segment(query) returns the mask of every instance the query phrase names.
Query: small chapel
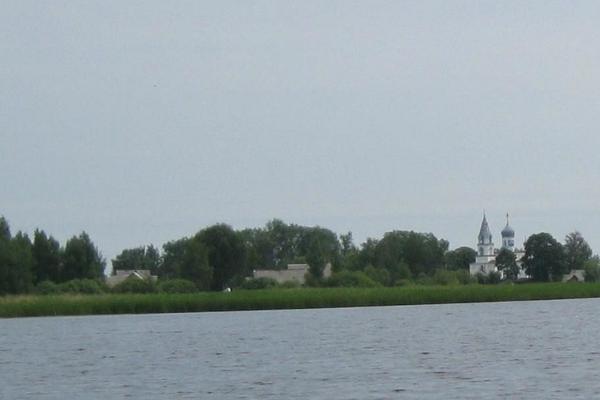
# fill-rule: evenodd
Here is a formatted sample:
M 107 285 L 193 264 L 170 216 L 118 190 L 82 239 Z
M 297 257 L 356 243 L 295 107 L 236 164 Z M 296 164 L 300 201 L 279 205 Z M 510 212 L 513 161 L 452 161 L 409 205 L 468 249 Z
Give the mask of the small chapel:
M 498 271 L 496 264 L 496 256 L 500 249 L 495 249 L 492 236 L 486 217 L 484 213 L 478 237 L 476 261 L 470 264 L 470 274 L 473 275 L 479 274 L 488 275 L 492 272 L 500 272 L 502 278 L 504 278 L 502 271 Z M 509 223 L 509 216 L 507 213 L 506 218 L 506 226 L 501 230 L 502 243 L 501 247 L 510 250 L 515 254 L 519 271 L 518 279 L 524 279 L 528 277 L 522 267 L 521 259 L 524 254 L 523 250 L 515 248 L 515 232 Z

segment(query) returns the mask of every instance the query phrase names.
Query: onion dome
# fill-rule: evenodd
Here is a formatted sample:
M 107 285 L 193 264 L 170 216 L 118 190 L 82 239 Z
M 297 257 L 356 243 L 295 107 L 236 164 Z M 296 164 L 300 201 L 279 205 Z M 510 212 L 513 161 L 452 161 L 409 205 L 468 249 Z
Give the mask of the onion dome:
M 501 232 L 502 237 L 505 238 L 514 238 L 515 234 L 514 230 L 513 229 L 509 224 L 509 216 L 507 213 L 507 222 L 505 227 Z

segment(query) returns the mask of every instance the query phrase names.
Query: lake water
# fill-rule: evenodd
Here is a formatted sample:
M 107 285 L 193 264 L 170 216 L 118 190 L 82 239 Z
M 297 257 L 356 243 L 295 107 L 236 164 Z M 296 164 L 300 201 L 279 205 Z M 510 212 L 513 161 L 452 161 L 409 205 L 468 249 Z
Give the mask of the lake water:
M 600 299 L 332 309 L 181 314 L 36 318 L 0 320 L 0 399 L 242 399 L 466 399 L 470 398 L 587 399 L 600 397 Z

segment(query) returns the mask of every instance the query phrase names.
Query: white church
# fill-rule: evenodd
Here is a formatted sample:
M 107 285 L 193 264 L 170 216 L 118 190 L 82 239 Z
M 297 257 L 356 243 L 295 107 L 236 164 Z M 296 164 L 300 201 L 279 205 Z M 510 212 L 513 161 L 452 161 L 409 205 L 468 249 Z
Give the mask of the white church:
M 470 274 L 475 275 L 480 273 L 486 275 L 492 272 L 499 272 L 504 279 L 503 272 L 498 270 L 495 259 L 500 249 L 495 249 L 492 239 L 492 235 L 487 221 L 485 213 L 484 214 L 478 238 L 476 261 L 470 264 Z M 523 250 L 515 248 L 515 232 L 509 224 L 509 217 L 507 213 L 507 224 L 501 232 L 502 240 L 502 247 L 511 251 L 515 254 L 519 270 L 518 279 L 524 279 L 528 277 L 523 268 L 520 260 L 524 254 Z

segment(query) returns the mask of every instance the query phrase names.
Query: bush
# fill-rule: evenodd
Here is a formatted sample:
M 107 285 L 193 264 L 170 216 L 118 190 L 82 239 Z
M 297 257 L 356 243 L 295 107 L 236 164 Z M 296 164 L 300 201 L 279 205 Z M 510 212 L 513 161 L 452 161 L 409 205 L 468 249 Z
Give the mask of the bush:
M 294 280 L 290 281 L 286 281 L 280 284 L 279 287 L 282 288 L 287 289 L 298 288 L 300 287 L 300 283 L 297 281 Z
M 272 278 L 263 277 L 259 278 L 249 279 L 242 283 L 241 288 L 249 290 L 264 289 L 274 288 L 278 285 L 277 281 Z
M 35 291 L 37 293 L 42 295 L 46 295 L 57 294 L 61 291 L 59 286 L 58 285 L 51 281 L 46 280 L 41 282 L 36 286 Z
M 390 281 L 390 273 L 386 269 L 380 268 L 376 268 L 370 265 L 365 268 L 364 273 L 372 280 L 381 284 L 381 285 L 388 286 Z
M 334 274 L 325 281 L 326 286 L 333 287 L 377 287 L 381 285 L 370 278 L 364 273 L 359 271 L 342 271 Z
M 490 272 L 487 277 L 487 283 L 490 284 L 497 284 L 501 282 L 501 274 L 498 272 Z
M 455 273 L 456 277 L 460 284 L 466 285 L 467 284 L 477 283 L 477 279 L 471 275 L 469 271 L 467 270 L 462 269 L 460 270 L 456 270 Z
M 486 275 L 480 272 L 477 272 L 475 276 L 476 282 L 480 284 L 485 284 L 487 283 L 487 279 Z
M 440 285 L 456 285 L 460 283 L 454 271 L 450 271 L 441 269 L 437 269 L 433 277 L 433 283 Z
M 151 280 L 144 280 L 134 277 L 128 277 L 127 279 L 113 287 L 112 290 L 115 293 L 152 293 L 156 292 L 156 287 L 155 283 Z
M 433 278 L 429 276 L 424 273 L 420 273 L 415 280 L 415 283 L 421 285 L 432 285 L 435 283 L 434 282 Z
M 414 284 L 415 283 L 408 279 L 400 279 L 396 281 L 394 285 L 399 287 L 406 286 L 413 286 Z
M 390 280 L 395 282 L 401 280 L 412 280 L 413 276 L 409 267 L 406 263 L 402 262 L 393 266 L 389 269 L 390 275 Z
M 57 286 L 60 292 L 64 293 L 79 294 L 100 294 L 106 292 L 108 289 L 104 283 L 96 280 L 90 279 L 72 279 L 74 280 L 67 281 Z
M 478 281 L 476 277 L 471 276 L 469 271 L 462 269 L 453 271 L 449 270 L 437 269 L 432 279 L 434 284 L 441 285 L 453 285 L 462 284 L 464 285 L 474 283 Z M 482 274 L 481 278 L 483 282 L 488 283 L 488 277 L 483 276 Z
M 160 292 L 173 294 L 178 293 L 194 293 L 198 291 L 197 287 L 192 281 L 184 279 L 170 279 L 168 280 L 164 280 L 159 282 L 157 286 L 158 291 Z
M 304 277 L 305 279 L 304 286 L 309 287 L 319 287 L 326 283 L 327 279 L 320 279 L 314 276 L 309 272 L 307 272 Z
M 596 282 L 600 281 L 600 263 L 596 256 L 594 257 L 584 263 L 584 278 L 585 282 Z
M 491 272 L 487 275 L 486 275 L 482 273 L 478 273 L 474 276 L 479 284 L 497 284 L 501 282 L 501 274 L 497 272 Z

